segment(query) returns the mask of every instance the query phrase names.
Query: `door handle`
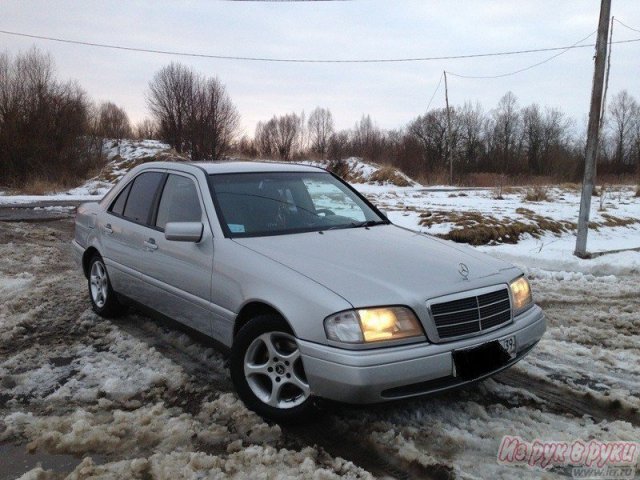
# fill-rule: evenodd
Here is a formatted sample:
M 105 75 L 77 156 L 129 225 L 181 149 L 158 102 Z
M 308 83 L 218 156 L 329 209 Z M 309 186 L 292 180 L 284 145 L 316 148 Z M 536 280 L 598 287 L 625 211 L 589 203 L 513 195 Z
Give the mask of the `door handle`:
M 158 249 L 158 246 L 153 238 L 149 238 L 149 239 L 144 241 L 144 244 L 147 249 L 151 251 L 154 251 Z
M 113 231 L 111 224 L 107 224 L 102 228 L 104 228 L 104 232 L 109 235 L 110 235 L 114 232 Z

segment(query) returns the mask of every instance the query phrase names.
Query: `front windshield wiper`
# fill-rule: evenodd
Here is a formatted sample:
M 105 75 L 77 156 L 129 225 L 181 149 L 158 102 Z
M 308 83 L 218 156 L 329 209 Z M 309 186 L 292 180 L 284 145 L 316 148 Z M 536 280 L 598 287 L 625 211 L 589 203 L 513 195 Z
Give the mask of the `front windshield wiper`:
M 351 224 L 354 228 L 369 227 L 378 225 L 387 224 L 388 222 L 389 221 L 381 220 L 367 220 L 369 221 L 355 222 Z
M 321 231 L 335 230 L 337 229 L 360 228 L 386 224 L 390 223 L 388 221 L 380 220 L 366 220 L 368 221 L 354 222 L 350 222 L 349 224 L 337 225 L 322 229 Z

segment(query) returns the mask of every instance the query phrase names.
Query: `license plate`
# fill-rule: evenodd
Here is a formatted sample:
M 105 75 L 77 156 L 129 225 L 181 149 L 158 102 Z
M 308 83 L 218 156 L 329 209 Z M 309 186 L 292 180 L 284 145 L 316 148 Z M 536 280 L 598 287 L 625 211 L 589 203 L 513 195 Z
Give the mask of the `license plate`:
M 512 358 L 516 356 L 517 350 L 516 338 L 514 335 L 500 339 L 499 338 L 499 342 L 502 347 Z

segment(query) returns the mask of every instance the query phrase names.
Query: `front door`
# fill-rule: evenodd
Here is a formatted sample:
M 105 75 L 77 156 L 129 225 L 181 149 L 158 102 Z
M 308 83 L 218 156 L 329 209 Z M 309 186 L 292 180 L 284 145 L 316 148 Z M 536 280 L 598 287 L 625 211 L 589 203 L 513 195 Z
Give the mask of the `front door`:
M 212 322 L 216 318 L 210 301 L 211 279 L 213 264 L 213 237 L 210 226 L 203 209 L 202 196 L 195 179 L 188 174 L 178 173 L 170 173 L 166 180 L 151 229 L 146 234 L 143 256 L 148 281 L 156 292 L 155 309 L 168 316 L 208 335 L 212 335 Z M 168 222 L 203 222 L 203 235 L 199 242 L 170 241 L 165 239 L 164 228 Z

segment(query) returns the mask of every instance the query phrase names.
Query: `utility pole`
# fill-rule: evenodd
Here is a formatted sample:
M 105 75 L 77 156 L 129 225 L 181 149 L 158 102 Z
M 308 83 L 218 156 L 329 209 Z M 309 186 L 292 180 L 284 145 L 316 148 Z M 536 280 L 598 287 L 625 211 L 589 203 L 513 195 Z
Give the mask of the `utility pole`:
M 451 124 L 449 103 L 448 96 L 448 92 L 447 73 L 448 72 L 444 71 L 445 92 L 445 96 L 447 115 L 447 130 L 446 153 L 449 160 L 449 184 L 453 186 L 453 157 L 451 145 Z
M 584 176 L 578 223 L 576 246 L 574 254 L 581 258 L 588 258 L 587 249 L 587 239 L 591 202 L 594 184 L 595 171 L 599 140 L 600 120 L 603 97 L 603 89 L 607 51 L 607 40 L 609 28 L 609 21 L 611 6 L 611 0 L 601 0 L 601 6 L 596 47 L 595 64 L 588 126 Z

